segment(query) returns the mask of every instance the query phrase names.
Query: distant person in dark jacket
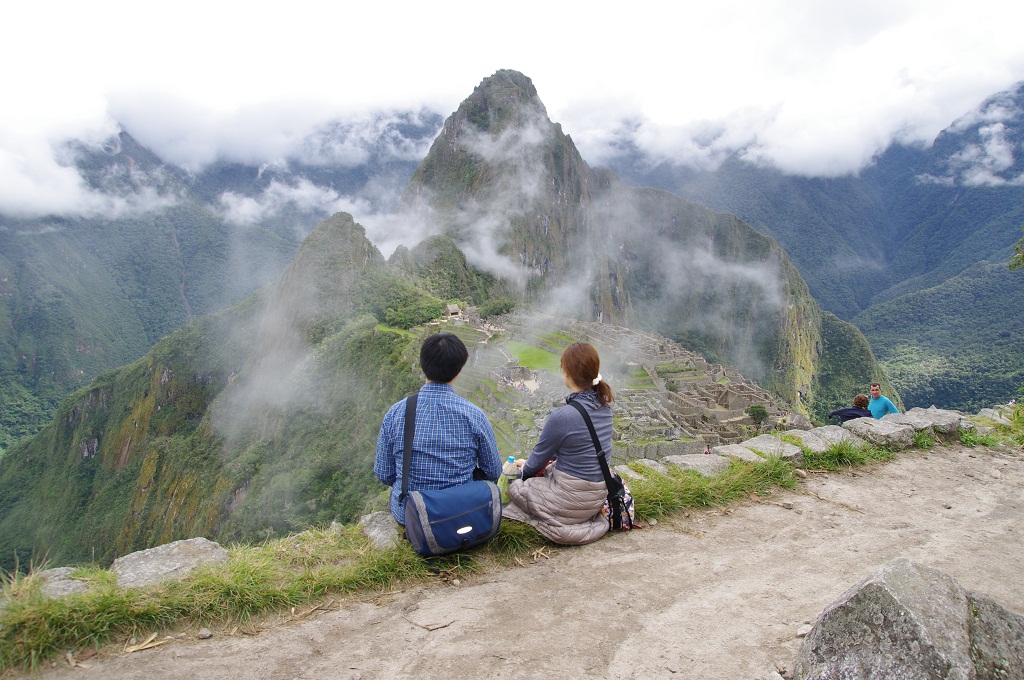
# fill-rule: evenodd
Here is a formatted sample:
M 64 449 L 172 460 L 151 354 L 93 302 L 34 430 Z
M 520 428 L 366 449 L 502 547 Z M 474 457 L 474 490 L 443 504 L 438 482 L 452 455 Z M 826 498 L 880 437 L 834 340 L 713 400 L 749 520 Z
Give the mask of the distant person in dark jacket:
M 870 398 L 868 408 L 874 418 L 880 419 L 885 415 L 889 413 L 898 414 L 899 412 L 896 406 L 886 397 L 881 394 L 880 384 L 873 382 L 870 386 Z
M 868 396 L 864 394 L 858 394 L 853 398 L 853 407 L 847 407 L 835 410 L 827 414 L 830 418 L 834 416 L 839 418 L 842 424 L 849 420 L 864 417 L 873 417 L 871 412 L 868 408 L 869 400 Z

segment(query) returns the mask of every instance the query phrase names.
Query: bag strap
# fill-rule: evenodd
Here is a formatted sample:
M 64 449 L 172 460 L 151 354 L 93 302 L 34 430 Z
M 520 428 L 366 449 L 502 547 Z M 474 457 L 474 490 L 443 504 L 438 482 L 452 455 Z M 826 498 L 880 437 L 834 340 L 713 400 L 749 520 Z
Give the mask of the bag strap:
M 413 438 L 415 429 L 415 417 L 418 392 L 408 395 L 406 402 L 404 429 L 403 475 L 402 490 L 398 503 L 402 503 L 408 492 L 409 481 L 409 477 L 411 469 L 411 459 Z
M 610 493 L 612 486 L 612 478 L 610 469 L 591 419 L 584 406 L 575 401 L 570 401 L 567 403 L 579 411 L 585 422 L 592 438 L 596 451 L 600 466 L 608 488 Z

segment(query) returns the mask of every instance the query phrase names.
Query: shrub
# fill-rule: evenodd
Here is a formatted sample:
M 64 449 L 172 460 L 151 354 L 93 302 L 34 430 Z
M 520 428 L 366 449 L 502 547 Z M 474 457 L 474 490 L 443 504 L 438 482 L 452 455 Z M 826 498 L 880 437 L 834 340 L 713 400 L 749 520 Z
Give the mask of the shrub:
M 758 429 L 768 417 L 768 413 L 765 406 L 761 404 L 754 404 L 745 409 L 745 413 L 751 417 Z

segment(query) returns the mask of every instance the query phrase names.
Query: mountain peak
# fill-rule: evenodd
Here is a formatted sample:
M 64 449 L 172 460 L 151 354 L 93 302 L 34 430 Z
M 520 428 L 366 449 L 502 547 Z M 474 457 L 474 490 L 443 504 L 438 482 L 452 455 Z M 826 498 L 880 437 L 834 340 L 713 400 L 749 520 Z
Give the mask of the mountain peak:
M 482 81 L 468 98 L 463 101 L 455 115 L 471 122 L 482 132 L 499 133 L 510 126 L 533 122 L 538 118 L 547 121 L 547 113 L 530 78 L 517 71 L 502 69 Z

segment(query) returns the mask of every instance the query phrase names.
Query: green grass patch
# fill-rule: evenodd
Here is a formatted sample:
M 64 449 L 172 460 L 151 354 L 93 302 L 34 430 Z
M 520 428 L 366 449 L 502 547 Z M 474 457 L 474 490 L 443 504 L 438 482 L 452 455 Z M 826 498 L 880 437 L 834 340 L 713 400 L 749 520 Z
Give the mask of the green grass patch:
M 535 370 L 545 370 L 557 376 L 560 372 L 560 355 L 519 341 L 511 340 L 505 343 L 505 348 L 518 359 L 520 366 Z
M 959 433 L 959 439 L 962 445 L 969 447 L 984 446 L 991 446 L 999 443 L 999 437 L 991 433 L 983 433 L 976 428 L 968 430 L 961 430 Z
M 95 569 L 85 574 L 92 585 L 88 592 L 55 599 L 44 598 L 39 592 L 36 575 L 4 575 L 1 586 L 9 604 L 0 613 L 0 670 L 19 668 L 33 669 L 62 650 L 104 644 L 176 625 L 216 622 L 246 623 L 266 613 L 320 599 L 328 593 L 388 589 L 398 582 L 430 576 L 432 566 L 413 552 L 405 542 L 390 551 L 373 548 L 357 527 L 344 527 L 340 530 L 316 530 L 288 537 L 264 545 L 232 548 L 227 563 L 198 570 L 184 580 L 146 589 L 125 589 L 115 586 L 112 574 L 100 576 Z
M 828 470 L 839 470 L 845 468 L 865 465 L 871 462 L 879 462 L 891 460 L 895 457 L 895 453 L 885 448 L 866 445 L 857 445 L 845 441 L 834 445 L 822 453 L 817 453 L 804 448 L 804 465 L 805 469 Z
M 913 437 L 913 443 L 914 447 L 925 450 L 932 448 L 935 444 L 935 437 L 924 431 L 916 431 Z
M 682 509 L 690 507 L 704 507 L 724 505 L 751 494 L 768 495 L 776 488 L 792 488 L 796 486 L 797 480 L 790 465 L 779 458 L 771 457 L 762 462 L 752 463 L 733 460 L 728 470 L 714 477 L 704 477 L 694 471 L 670 467 L 669 475 L 662 475 L 638 465 L 630 467 L 643 476 L 639 479 L 625 480 L 634 498 L 636 512 L 639 518 L 646 520 L 660 518 Z

